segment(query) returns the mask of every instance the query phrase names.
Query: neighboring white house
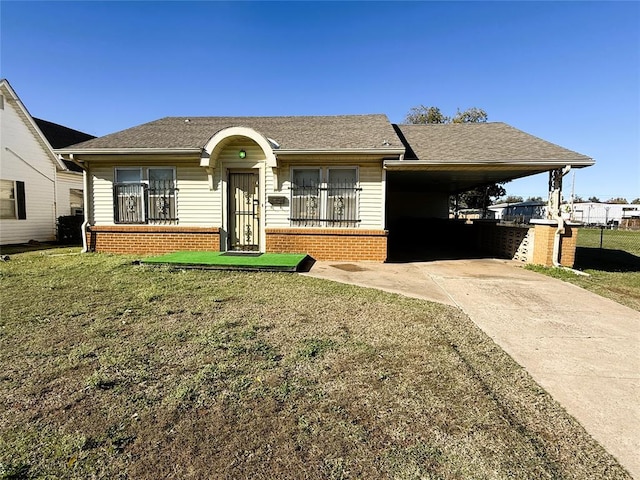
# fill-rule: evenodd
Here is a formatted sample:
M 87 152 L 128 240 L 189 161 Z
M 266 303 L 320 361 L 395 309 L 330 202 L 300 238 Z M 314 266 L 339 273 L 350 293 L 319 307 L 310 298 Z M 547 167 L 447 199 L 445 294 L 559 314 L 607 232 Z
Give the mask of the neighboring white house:
M 574 203 L 572 211 L 571 205 L 563 205 L 563 216 L 574 221 L 588 225 L 612 225 L 617 226 L 625 219 L 636 218 L 640 217 L 640 205 L 634 204 L 614 204 L 590 202 L 582 202 L 580 203 Z
M 490 206 L 487 209 L 494 214 L 494 218 L 500 221 L 521 224 L 527 224 L 533 219 L 541 219 L 546 218 L 547 210 L 547 203 L 539 201 L 524 201 L 515 203 L 503 203 Z
M 59 216 L 82 213 L 83 174 L 81 168 L 68 166 L 52 150 L 95 137 L 56 124 L 33 118 L 7 80 L 3 78 L 0 82 L 0 245 L 22 243 L 32 240 L 41 241 L 54 240 L 56 235 L 56 223 Z

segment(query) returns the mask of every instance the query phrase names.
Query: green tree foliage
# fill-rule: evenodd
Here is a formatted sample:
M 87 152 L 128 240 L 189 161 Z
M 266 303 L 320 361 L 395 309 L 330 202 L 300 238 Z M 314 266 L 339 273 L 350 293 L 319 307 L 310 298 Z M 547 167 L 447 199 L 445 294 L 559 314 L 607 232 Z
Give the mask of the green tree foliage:
M 421 105 L 416 107 L 412 107 L 405 118 L 405 123 L 410 124 L 437 124 L 460 123 L 485 123 L 488 119 L 488 114 L 482 108 L 472 107 L 462 111 L 458 109 L 454 117 L 444 115 L 438 107 Z
M 445 116 L 438 107 L 420 105 L 416 107 L 412 107 L 405 118 L 405 123 L 410 124 L 442 124 L 451 122 L 451 117 Z
M 542 197 L 538 196 L 531 196 L 526 199 L 527 202 L 543 202 L 544 200 Z
M 588 202 L 599 203 L 600 203 L 600 199 L 598 197 L 594 196 L 588 198 Z
M 615 197 L 617 198 L 612 198 L 606 201 L 606 203 L 611 204 L 626 204 L 628 203 L 626 199 L 627 198 L 619 197 Z
M 508 204 L 514 203 L 518 203 L 523 202 L 523 197 L 519 196 L 509 195 L 508 196 L 500 198 L 495 202 L 498 203 L 510 203 Z
M 492 204 L 495 199 L 505 195 L 506 191 L 501 184 L 492 184 L 484 186 L 478 187 L 470 190 L 463 192 L 458 195 L 458 208 L 485 209 Z
M 640 198 L 635 198 L 631 203 L 631 204 L 635 204 L 636 205 L 640 204 Z
M 486 123 L 488 119 L 487 113 L 482 109 L 476 107 L 472 107 L 462 112 L 458 108 L 456 115 L 451 119 L 451 123 Z

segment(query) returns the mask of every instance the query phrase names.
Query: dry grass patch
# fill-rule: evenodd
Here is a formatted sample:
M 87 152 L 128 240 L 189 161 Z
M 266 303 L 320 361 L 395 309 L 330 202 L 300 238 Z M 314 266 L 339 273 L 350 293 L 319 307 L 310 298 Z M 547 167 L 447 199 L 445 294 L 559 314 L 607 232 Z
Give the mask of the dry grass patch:
M 93 254 L 63 257 L 26 253 L 2 265 L 2 320 L 0 326 L 0 478 L 395 478 L 629 478 L 621 467 L 517 365 L 466 317 L 454 308 L 290 274 L 240 273 L 154 269 L 131 265 L 131 258 Z

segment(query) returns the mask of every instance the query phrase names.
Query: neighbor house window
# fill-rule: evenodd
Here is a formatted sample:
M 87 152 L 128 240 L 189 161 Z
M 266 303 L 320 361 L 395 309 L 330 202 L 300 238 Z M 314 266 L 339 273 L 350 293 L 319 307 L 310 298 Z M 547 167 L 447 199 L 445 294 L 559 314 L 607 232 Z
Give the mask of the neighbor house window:
M 24 182 L 9 180 L 0 180 L 0 218 L 5 219 L 17 219 L 21 220 L 26 219 L 26 211 L 25 186 Z
M 83 190 L 79 189 L 69 189 L 70 207 L 70 215 L 76 215 L 83 216 L 83 204 L 84 206 Z
M 342 227 L 355 227 L 360 222 L 358 208 L 359 193 L 362 189 L 358 187 L 358 170 L 353 167 L 344 168 L 340 167 L 333 168 L 298 168 L 292 169 L 291 185 L 291 224 L 295 226 Z
M 175 169 L 171 167 L 153 167 L 151 168 L 116 168 L 115 173 L 114 192 L 114 223 L 135 223 L 172 224 L 178 222 L 176 200 L 177 190 L 175 186 Z

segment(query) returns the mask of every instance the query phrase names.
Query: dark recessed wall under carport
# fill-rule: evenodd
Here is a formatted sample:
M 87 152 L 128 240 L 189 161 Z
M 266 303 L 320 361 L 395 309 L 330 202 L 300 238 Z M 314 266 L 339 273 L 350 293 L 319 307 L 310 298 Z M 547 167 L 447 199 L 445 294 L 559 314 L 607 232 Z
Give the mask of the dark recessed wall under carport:
M 452 185 L 432 178 L 425 172 L 387 172 L 386 191 L 386 228 L 389 232 L 387 245 L 388 261 L 432 260 L 443 259 L 476 258 L 484 256 L 478 249 L 477 229 L 461 220 L 449 219 L 449 201 Z
M 444 185 L 439 185 L 426 182 L 416 182 L 415 176 L 399 175 L 395 172 L 388 172 L 386 198 L 386 227 L 388 231 L 388 261 L 426 260 L 430 259 L 463 257 L 470 254 L 467 234 L 464 222 L 449 220 L 449 193 Z

